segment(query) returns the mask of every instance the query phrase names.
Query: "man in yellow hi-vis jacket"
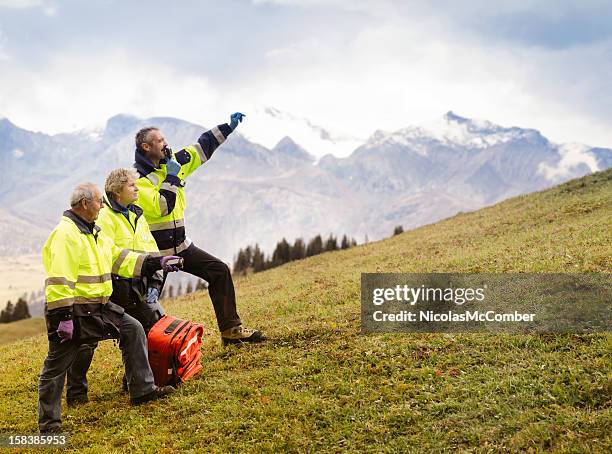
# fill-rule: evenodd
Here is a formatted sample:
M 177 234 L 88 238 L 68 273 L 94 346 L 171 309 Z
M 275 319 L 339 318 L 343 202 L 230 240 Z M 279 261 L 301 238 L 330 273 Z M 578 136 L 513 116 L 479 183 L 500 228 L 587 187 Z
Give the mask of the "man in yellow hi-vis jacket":
M 104 238 L 99 236 L 99 227 L 94 224 L 102 204 L 102 194 L 94 184 L 86 183 L 76 187 L 71 197 L 71 209 L 64 212 L 60 222 L 49 236 L 43 249 L 43 263 L 47 277 L 45 284 L 46 303 L 45 312 L 49 343 L 49 350 L 42 369 L 39 384 L 39 427 L 42 432 L 56 432 L 61 430 L 61 398 L 65 377 L 78 355 L 81 345 L 109 338 L 119 338 L 125 370 L 128 378 L 131 403 L 138 404 L 159 398 L 172 391 L 171 387 L 156 387 L 147 357 L 146 337 L 141 324 L 124 312 L 123 308 L 108 301 L 112 291 L 111 272 L 126 276 L 149 275 L 160 269 L 171 271 L 166 259 L 119 248 L 105 242 Z
M 185 179 L 210 158 L 217 147 L 222 144 L 242 120 L 244 115 L 236 112 L 230 119 L 230 124 L 221 124 L 203 133 L 193 145 L 187 146 L 173 155 L 159 129 L 151 127 L 141 129 L 136 135 L 135 167 L 141 177 L 137 180 L 138 198 L 135 204 L 141 207 L 162 255 L 174 254 L 184 258 L 183 270 L 207 281 L 223 343 L 227 344 L 249 342 L 260 342 L 265 339 L 261 332 L 243 327 L 237 312 L 235 292 L 231 274 L 228 266 L 220 260 L 195 246 L 186 235 L 185 230 L 184 214 L 186 207 L 185 188 Z

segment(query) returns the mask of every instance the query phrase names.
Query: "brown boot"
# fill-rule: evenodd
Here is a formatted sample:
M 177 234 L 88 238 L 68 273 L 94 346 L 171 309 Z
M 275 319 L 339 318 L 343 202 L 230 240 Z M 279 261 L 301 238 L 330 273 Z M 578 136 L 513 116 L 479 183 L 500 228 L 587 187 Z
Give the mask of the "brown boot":
M 224 345 L 234 344 L 249 343 L 258 343 L 263 341 L 266 339 L 260 331 L 246 328 L 241 325 L 233 327 L 226 330 L 221 333 L 222 340 Z

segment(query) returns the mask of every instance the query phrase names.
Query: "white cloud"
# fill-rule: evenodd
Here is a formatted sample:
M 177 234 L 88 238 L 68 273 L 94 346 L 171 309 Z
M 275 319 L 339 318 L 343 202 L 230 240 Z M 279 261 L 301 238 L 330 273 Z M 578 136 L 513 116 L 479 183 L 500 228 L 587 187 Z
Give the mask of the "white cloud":
M 590 111 L 592 103 L 580 85 L 572 85 L 568 75 L 562 75 L 577 57 L 583 59 L 585 82 L 589 67 L 597 67 L 597 51 L 587 58 L 577 49 L 562 54 L 541 49 L 504 48 L 484 45 L 471 39 L 460 39 L 435 27 L 433 23 L 424 20 L 417 24 L 399 23 L 369 26 L 342 47 L 332 46 L 313 37 L 274 49 L 267 54 L 267 64 L 251 76 L 244 88 L 231 89 L 234 99 L 248 99 L 258 105 L 272 105 L 282 110 L 306 117 L 325 127 L 356 136 L 370 135 L 375 129 L 393 130 L 430 121 L 451 109 L 464 116 L 488 119 L 499 124 L 538 128 L 555 142 L 581 141 L 595 145 L 612 146 L 612 134 L 606 124 Z M 595 76 L 587 87 L 596 85 Z
M 44 14 L 50 17 L 54 17 L 57 16 L 57 8 L 53 6 L 45 6 L 43 9 Z
M 47 67 L 41 67 L 36 71 L 29 71 L 15 65 L 5 65 L 0 72 L 0 104 L 6 115 L 19 126 L 51 133 L 69 131 L 100 124 L 113 115 L 124 112 L 146 117 L 155 115 L 174 116 L 209 124 L 219 122 L 217 107 L 220 96 L 209 84 L 206 78 L 187 75 L 168 67 L 140 60 L 124 52 L 113 52 L 103 55 L 57 55 Z
M 559 147 L 559 151 L 561 158 L 556 167 L 545 163 L 540 163 L 539 168 L 539 172 L 552 182 L 559 182 L 566 178 L 574 168 L 582 165 L 586 165 L 592 173 L 599 170 L 595 156 L 588 153 L 588 147 L 582 144 L 570 143 Z
M 0 0 L 0 8 L 4 7 L 5 8 L 9 8 L 22 9 L 35 7 L 42 6 L 43 2 L 42 0 Z
M 21 9 L 40 8 L 45 15 L 49 17 L 53 17 L 57 16 L 57 7 L 45 1 L 41 0 L 0 0 L 0 8 L 15 9 Z

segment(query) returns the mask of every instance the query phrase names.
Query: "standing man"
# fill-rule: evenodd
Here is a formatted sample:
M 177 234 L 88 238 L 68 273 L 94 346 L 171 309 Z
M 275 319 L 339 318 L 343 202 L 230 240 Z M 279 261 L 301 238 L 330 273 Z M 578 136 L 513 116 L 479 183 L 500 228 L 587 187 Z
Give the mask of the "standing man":
M 183 270 L 201 278 L 209 282 L 209 291 L 224 345 L 248 342 L 257 343 L 265 339 L 261 332 L 243 327 L 237 312 L 234 286 L 229 268 L 225 263 L 195 246 L 186 235 L 185 230 L 184 213 L 186 206 L 184 187 L 186 178 L 210 158 L 217 147 L 222 144 L 243 119 L 244 115 L 240 113 L 234 113 L 230 118 L 230 124 L 221 124 L 202 134 L 195 144 L 187 146 L 173 155 L 159 129 L 155 127 L 142 128 L 136 135 L 135 140 L 136 149 L 134 166 L 141 177 L 137 180 L 138 198 L 135 204 L 141 207 L 162 255 L 173 254 L 184 258 Z
M 41 432 L 61 432 L 61 398 L 67 371 L 71 368 L 83 344 L 93 344 L 102 339 L 119 338 L 125 370 L 128 379 L 131 402 L 136 405 L 159 398 L 170 393 L 174 388 L 155 386 L 147 355 L 146 336 L 140 323 L 124 312 L 123 308 L 108 301 L 112 292 L 111 271 L 123 276 L 150 275 L 159 269 L 169 269 L 167 262 L 169 258 L 154 257 L 128 250 L 122 250 L 107 242 L 99 234 L 100 228 L 94 224 L 103 203 L 101 191 L 94 185 L 87 182 L 76 187 L 71 196 L 71 209 L 64 212 L 60 222 L 48 237 L 43 249 L 43 263 L 47 277 L 45 284 L 45 316 L 48 332 L 49 350 L 42 369 L 39 384 L 39 427 Z

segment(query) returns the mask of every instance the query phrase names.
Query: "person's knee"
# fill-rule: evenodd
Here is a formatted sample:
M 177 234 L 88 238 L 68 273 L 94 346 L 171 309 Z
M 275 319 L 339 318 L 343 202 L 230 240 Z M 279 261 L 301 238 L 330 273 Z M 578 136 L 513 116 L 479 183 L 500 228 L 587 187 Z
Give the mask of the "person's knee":
M 231 271 L 229 267 L 226 263 L 220 261 L 220 265 L 222 272 L 225 276 L 227 276 L 231 274 Z
M 145 340 L 146 336 L 143 328 L 140 322 L 128 314 L 124 314 L 122 323 L 121 328 L 121 337 L 126 339 L 128 342 L 141 341 Z
M 230 269 L 226 263 L 221 260 L 217 258 L 213 257 L 211 261 L 210 261 L 208 265 L 211 270 L 217 275 L 224 275 L 230 273 Z
M 92 355 L 94 354 L 94 350 L 97 348 L 98 344 L 97 342 L 93 343 L 88 343 L 82 344 L 79 348 L 78 355 L 81 356 L 85 356 Z

